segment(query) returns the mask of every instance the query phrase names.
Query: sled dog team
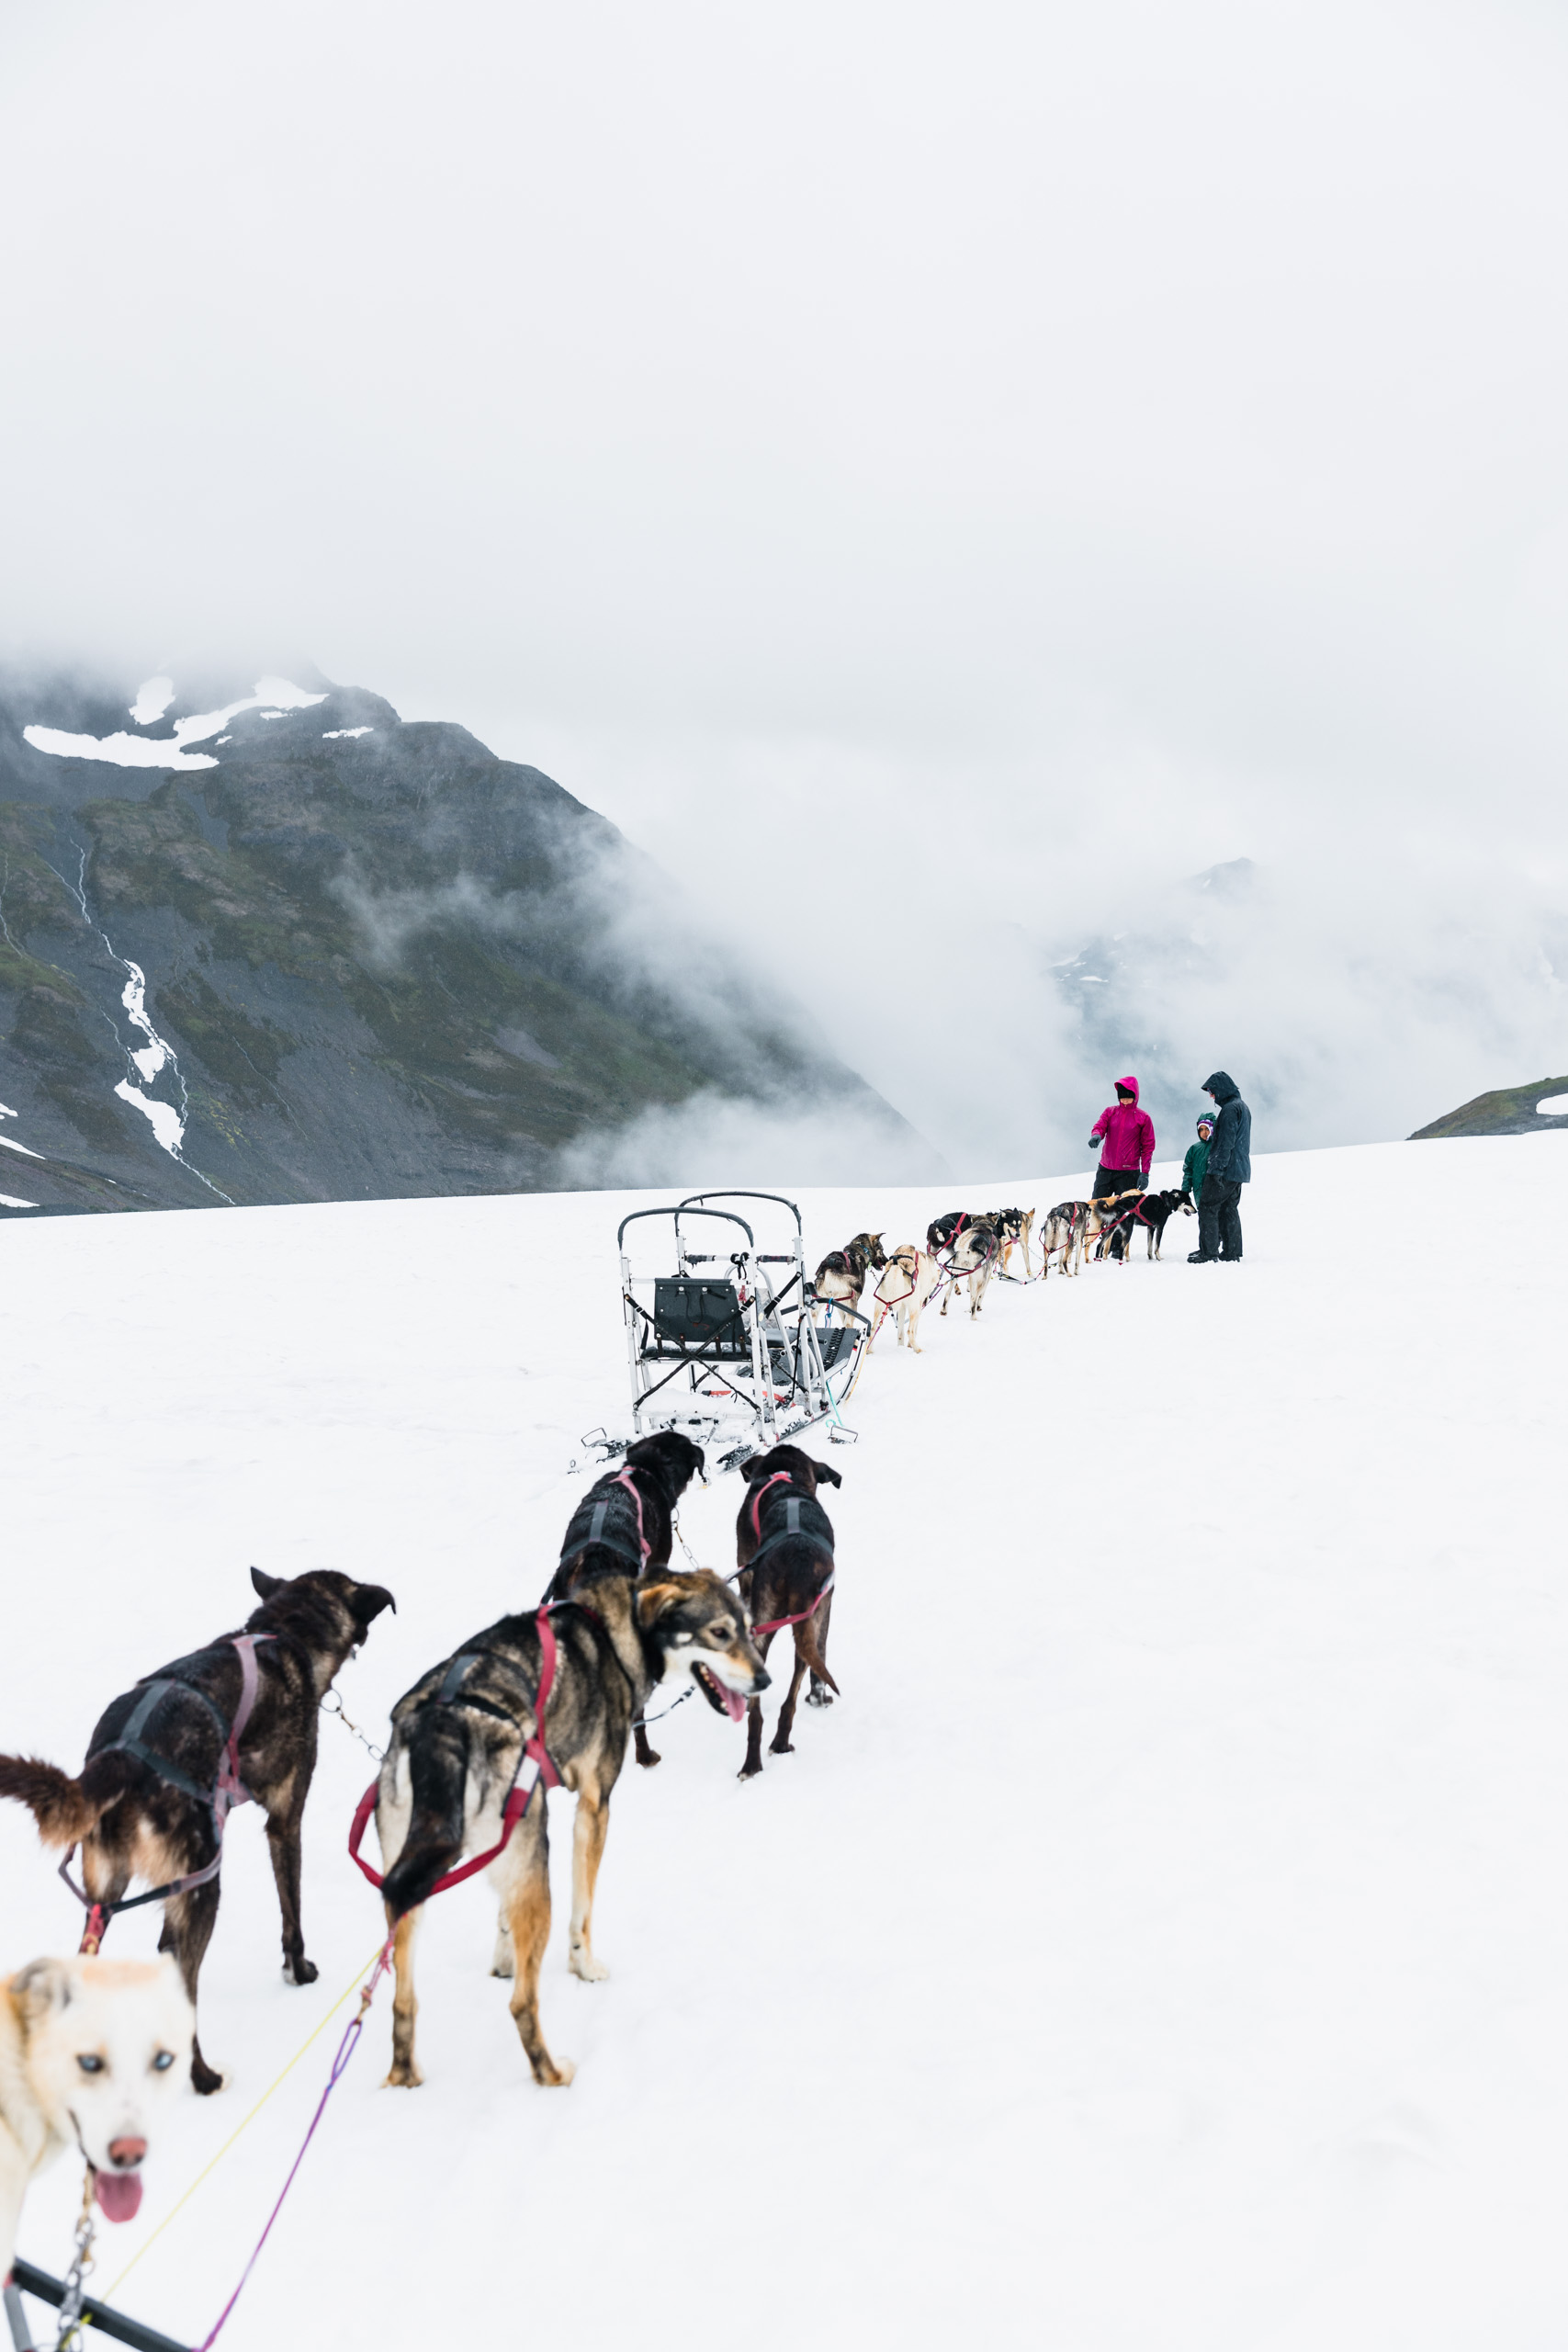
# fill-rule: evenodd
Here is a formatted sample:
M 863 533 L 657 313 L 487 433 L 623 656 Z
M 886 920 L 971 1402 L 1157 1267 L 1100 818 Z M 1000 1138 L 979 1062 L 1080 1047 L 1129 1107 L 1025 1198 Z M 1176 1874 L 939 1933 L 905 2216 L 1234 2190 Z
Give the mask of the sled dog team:
M 491 1973 L 512 1982 L 510 2008 L 536 2083 L 570 2084 L 571 2062 L 551 2055 L 539 2023 L 539 1973 L 551 1926 L 547 1792 L 562 1786 L 576 1795 L 568 1966 L 587 1983 L 609 1973 L 592 1949 L 592 1908 L 614 1791 L 628 1750 L 652 1768 L 645 1710 L 660 1684 L 677 1679 L 748 1733 L 742 1781 L 761 1772 L 766 1659 L 776 1634 L 792 1634 L 793 1674 L 768 1752 L 788 1754 L 803 1681 L 809 1705 L 829 1706 L 838 1690 L 825 1657 L 836 1574 L 833 1529 L 818 1494 L 840 1474 L 787 1443 L 745 1462 L 734 1577 L 670 1568 L 676 1505 L 705 1458 L 685 1436 L 664 1432 L 635 1442 L 579 1502 L 541 1602 L 499 1619 L 429 1669 L 396 1704 L 386 1758 L 355 1816 L 350 1852 L 382 1894 L 395 1971 L 390 2086 L 417 2086 L 414 1943 L 424 1904 L 446 1886 L 484 1869 L 499 1901 Z M 262 1805 L 279 1904 L 285 1978 L 314 1982 L 301 1926 L 301 1823 L 316 1761 L 319 1711 L 339 1671 L 394 1599 L 386 1589 L 324 1569 L 281 1580 L 251 1570 L 258 1605 L 243 1627 L 147 1676 L 104 1709 L 78 1777 L 39 1759 L 0 1755 L 0 1793 L 29 1807 L 43 1844 L 78 1860 L 88 1924 L 77 1958 L 32 1962 L 0 1996 L 0 2280 L 8 2275 L 27 2185 L 74 2141 L 107 2218 L 128 2220 L 141 2205 L 141 2173 L 164 2102 L 186 2072 L 199 2094 L 222 2086 L 197 2036 L 197 1980 L 218 1914 L 223 1822 L 247 1800 Z M 1223 1180 L 1202 1168 L 1216 1121 L 1203 1119 L 1179 1191 L 1145 1192 L 1154 1136 L 1129 1079 L 1094 1132 L 1103 1157 L 1090 1200 L 1058 1203 L 1041 1224 L 1041 1275 L 1079 1272 L 1088 1251 L 1128 1261 L 1138 1225 L 1155 1260 L 1171 1215 L 1194 1212 L 1194 1192 L 1220 1240 L 1194 1255 L 1240 1257 L 1235 1200 L 1247 1176 L 1249 1114 L 1221 1072 L 1209 1087 L 1235 1127 Z M 918 1352 L 920 1316 L 940 1283 L 978 1317 L 990 1282 L 1020 1250 L 1028 1279 L 1033 1209 L 939 1216 L 920 1245 L 862 1232 L 817 1269 L 816 1303 L 856 1309 L 874 1272 L 875 1331 L 892 1315 L 899 1343 Z M 116 1910 L 164 1903 L 157 1962 L 106 1962 L 97 1949 Z M 373 1811 L 384 1871 L 358 1852 Z
M 442 1887 L 485 1868 L 500 1905 L 491 1973 L 512 1980 L 511 2012 L 536 2082 L 569 2084 L 572 2064 L 551 2054 L 540 2026 L 537 1979 L 550 1928 L 547 1792 L 561 1786 L 576 1795 L 569 1967 L 588 1983 L 609 1973 L 592 1949 L 592 1905 L 614 1790 L 633 1738 L 639 1763 L 657 1766 L 643 1715 L 659 1684 L 676 1679 L 748 1733 L 742 1781 L 761 1772 L 765 1659 L 778 1633 L 792 1634 L 794 1671 L 768 1752 L 788 1754 L 802 1681 L 810 1704 L 830 1705 L 838 1688 L 825 1657 L 836 1570 L 833 1529 L 817 1492 L 840 1476 L 795 1446 L 781 1444 L 744 1464 L 735 1577 L 669 1567 L 676 1506 L 705 1457 L 687 1437 L 664 1431 L 636 1442 L 581 1498 L 541 1602 L 492 1623 L 428 1670 L 395 1706 L 387 1756 L 355 1817 L 353 1850 L 383 1895 L 395 1970 L 391 2086 L 416 2086 L 414 1939 L 424 1903 Z M 88 1926 L 80 1956 L 35 1962 L 9 1980 L 0 1999 L 0 2280 L 8 2274 L 28 2182 L 74 2141 L 107 2218 L 128 2220 L 141 2204 L 141 2171 L 165 2098 L 186 2072 L 198 2093 L 216 2092 L 225 2078 L 203 2055 L 197 2030 L 197 1981 L 218 1914 L 223 1818 L 236 1803 L 261 1804 L 279 1902 L 285 1979 L 314 1982 L 302 1929 L 300 1826 L 316 1760 L 319 1712 L 335 1676 L 394 1599 L 384 1588 L 325 1569 L 281 1580 L 251 1570 L 258 1602 L 243 1627 L 160 1668 L 105 1707 L 78 1776 L 39 1759 L 0 1755 L 0 1793 L 29 1807 L 44 1845 L 78 1860 Z M 115 1962 L 96 1955 L 115 1910 L 163 1901 L 158 1962 Z M 375 1811 L 384 1878 L 356 1852 L 369 1812 Z

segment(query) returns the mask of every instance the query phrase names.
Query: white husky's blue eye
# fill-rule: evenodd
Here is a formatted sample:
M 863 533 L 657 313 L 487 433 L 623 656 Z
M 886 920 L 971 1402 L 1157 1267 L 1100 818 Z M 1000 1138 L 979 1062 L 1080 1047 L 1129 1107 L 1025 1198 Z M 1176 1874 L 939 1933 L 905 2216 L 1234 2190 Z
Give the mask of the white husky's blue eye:
M 175 2063 L 174 2053 L 167 2051 L 160 2051 L 153 2059 L 152 2065 L 154 2071 L 164 2072 Z
M 94 2053 L 78 2054 L 78 2065 L 85 2074 L 94 2075 L 104 2071 L 105 2063 L 100 2055 Z

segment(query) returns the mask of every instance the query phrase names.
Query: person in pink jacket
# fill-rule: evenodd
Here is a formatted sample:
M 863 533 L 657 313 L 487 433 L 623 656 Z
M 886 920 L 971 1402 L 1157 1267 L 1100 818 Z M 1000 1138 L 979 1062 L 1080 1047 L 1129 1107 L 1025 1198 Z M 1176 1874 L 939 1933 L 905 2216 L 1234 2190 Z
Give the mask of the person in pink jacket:
M 1115 1081 L 1117 1102 L 1104 1110 L 1093 1129 L 1089 1142 L 1100 1146 L 1100 1159 L 1090 1196 L 1099 1199 L 1128 1191 L 1144 1191 L 1154 1155 L 1156 1139 L 1151 1119 L 1138 1105 L 1138 1080 L 1131 1074 Z

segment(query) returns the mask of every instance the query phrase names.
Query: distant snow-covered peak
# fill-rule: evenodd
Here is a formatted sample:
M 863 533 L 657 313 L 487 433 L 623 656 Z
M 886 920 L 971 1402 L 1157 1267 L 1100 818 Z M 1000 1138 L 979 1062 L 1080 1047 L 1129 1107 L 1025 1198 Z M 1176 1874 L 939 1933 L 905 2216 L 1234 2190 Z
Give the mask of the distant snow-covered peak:
M 124 766 L 157 767 L 186 774 L 219 764 L 211 755 L 186 749 L 217 735 L 240 713 L 264 708 L 264 717 L 282 717 L 287 711 L 307 708 L 326 700 L 325 693 L 310 693 L 277 676 L 265 675 L 256 681 L 253 694 L 216 710 L 176 718 L 172 738 L 152 738 L 118 732 L 102 739 L 30 725 L 23 729 L 24 739 L 36 750 L 56 756 L 97 760 Z M 173 682 L 160 678 L 144 684 L 130 714 L 141 726 L 161 715 L 174 693 Z M 169 694 L 152 709 L 148 697 L 166 685 Z

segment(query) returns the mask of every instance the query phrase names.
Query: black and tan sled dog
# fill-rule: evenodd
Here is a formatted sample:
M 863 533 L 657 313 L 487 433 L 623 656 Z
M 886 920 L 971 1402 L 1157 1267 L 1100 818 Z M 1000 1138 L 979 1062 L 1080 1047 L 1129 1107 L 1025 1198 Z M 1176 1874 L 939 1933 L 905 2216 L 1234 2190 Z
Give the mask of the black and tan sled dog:
M 647 1574 L 667 1568 L 671 1558 L 675 1508 L 694 1475 L 702 1476 L 705 1467 L 703 1450 L 678 1431 L 660 1431 L 628 1446 L 623 1469 L 601 1476 L 579 1503 L 566 1531 L 559 1564 L 542 1599 L 547 1602 L 565 1600 L 579 1592 L 591 1600 L 594 1583 L 603 1577 Z M 650 1768 L 661 1761 L 639 1722 L 635 1727 L 635 1749 L 638 1765 Z
M 794 1753 L 791 1738 L 800 1685 L 808 1669 L 812 1678 L 807 1703 L 829 1706 L 839 1687 L 827 1668 L 825 1654 L 836 1571 L 832 1524 L 816 1495 L 819 1482 L 843 1483 L 836 1470 L 786 1443 L 748 1461 L 741 1471 L 749 1488 L 737 1520 L 738 1583 L 751 1619 L 752 1635 L 764 1659 L 776 1632 L 794 1628 L 795 1669 L 769 1752 Z M 755 1698 L 750 1703 L 747 1758 L 739 1776 L 743 1781 L 761 1772 L 761 1707 Z
M 605 1575 L 593 1581 L 591 1600 L 581 1597 L 499 1620 L 429 1671 L 393 1709 L 391 1740 L 375 1792 L 378 1828 L 387 1869 L 382 1885 L 397 1963 L 390 2086 L 416 2086 L 413 1943 L 422 1905 L 443 1885 L 486 1867 L 501 1905 L 492 1973 L 514 1980 L 510 2007 L 536 2083 L 568 2084 L 574 2070 L 547 2049 L 538 2018 L 538 1976 L 551 1922 L 546 1790 L 561 1784 L 576 1792 L 569 1967 L 586 1983 L 609 1973 L 592 1951 L 592 1905 L 608 1826 L 610 1796 L 624 1764 L 630 1727 L 664 1676 L 684 1668 L 714 1710 L 739 1723 L 746 1700 L 770 1682 L 739 1601 L 720 1578 L 704 1570 L 648 1578 Z
M 298 1985 L 313 1982 L 319 1972 L 305 1955 L 300 1916 L 302 1815 L 315 1765 L 320 1705 L 336 1673 L 393 1598 L 385 1589 L 326 1569 L 280 1580 L 251 1569 L 252 1583 L 262 1602 L 243 1628 L 166 1666 L 108 1704 L 93 1733 L 79 1779 L 39 1760 L 0 1756 L 0 1794 L 29 1805 L 46 1846 L 82 1849 L 83 1888 L 90 1906 L 87 1948 L 94 1948 L 113 1911 L 163 1897 L 165 1904 L 159 1950 L 174 1954 L 194 2007 L 201 1964 L 217 1919 L 222 1824 L 232 1805 L 252 1798 L 263 1807 L 281 1913 L 285 1978 Z M 193 2042 L 192 2083 L 203 2094 L 220 2089 L 224 2077 L 204 2061 L 198 2040 Z M 123 1900 L 137 1877 L 152 1883 L 153 1894 Z

